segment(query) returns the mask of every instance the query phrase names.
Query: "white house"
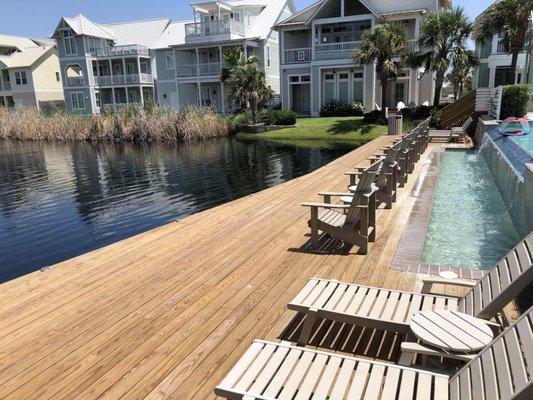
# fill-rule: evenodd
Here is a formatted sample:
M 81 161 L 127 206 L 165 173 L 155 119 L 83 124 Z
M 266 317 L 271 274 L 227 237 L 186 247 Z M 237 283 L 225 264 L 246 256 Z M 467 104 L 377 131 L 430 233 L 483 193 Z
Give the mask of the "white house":
M 57 50 L 53 42 L 16 36 L 0 35 L 0 106 L 9 107 L 20 107 L 24 106 L 41 108 L 50 105 L 58 105 L 63 103 L 63 94 Z
M 284 109 L 292 109 L 302 114 L 318 115 L 323 106 L 333 100 L 347 102 L 360 101 L 368 111 L 381 104 L 381 89 L 376 77 L 374 64 L 356 65 L 351 56 L 362 37 L 364 31 L 386 21 L 398 21 L 405 25 L 414 49 L 417 41 L 424 16 L 427 12 L 440 10 L 451 7 L 451 0 L 415 0 L 400 2 L 385 0 L 321 0 L 276 25 L 280 38 L 281 70 L 281 98 Z M 433 74 L 414 69 L 404 69 L 396 81 L 391 82 L 386 101 L 387 106 L 394 108 L 398 102 L 421 104 L 427 101 L 431 103 L 433 99 L 434 87 Z
M 144 103 L 155 99 L 155 71 L 153 46 L 172 21 L 168 18 L 112 24 L 98 24 L 80 14 L 72 18 L 62 17 L 53 35 L 57 43 L 66 104 L 68 110 L 86 114 L 97 114 L 104 108 L 117 109 L 124 106 Z
M 155 45 L 156 51 L 158 102 L 162 105 L 181 107 L 189 105 L 211 106 L 222 112 L 228 112 L 239 106 L 239 99 L 229 99 L 224 87 L 221 83 L 219 75 L 224 63 L 224 54 L 230 48 L 241 47 L 246 55 L 256 54 L 260 65 L 265 71 L 267 83 L 278 96 L 280 92 L 280 73 L 278 32 L 271 30 L 273 26 L 291 16 L 296 11 L 292 0 L 197 0 L 192 2 L 192 21 L 171 23 Z
M 526 65 L 529 61 L 527 54 L 529 43 L 525 46 L 524 51 L 519 54 L 517 61 L 517 68 L 514 78 L 511 69 L 511 62 L 512 56 L 504 51 L 503 45 L 500 42 L 500 35 L 496 34 L 490 39 L 486 41 L 481 45 L 476 45 L 476 52 L 479 58 L 479 65 L 475 68 L 473 82 L 475 88 L 494 88 L 506 83 L 513 79 L 517 83 L 527 83 Z M 476 23 L 483 14 L 482 12 L 476 19 Z

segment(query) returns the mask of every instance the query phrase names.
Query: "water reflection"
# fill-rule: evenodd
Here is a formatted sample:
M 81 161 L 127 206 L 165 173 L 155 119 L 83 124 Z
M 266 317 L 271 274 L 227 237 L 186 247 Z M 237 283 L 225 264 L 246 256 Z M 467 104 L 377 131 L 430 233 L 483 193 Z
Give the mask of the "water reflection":
M 314 170 L 352 149 L 350 145 L 307 147 L 260 141 L 245 142 L 234 139 L 223 139 L 185 146 L 178 149 L 172 147 L 123 144 L 116 145 L 79 143 L 63 144 L 16 142 L 0 142 L 0 281 L 4 281 L 130 236 L 205 209 L 267 188 Z

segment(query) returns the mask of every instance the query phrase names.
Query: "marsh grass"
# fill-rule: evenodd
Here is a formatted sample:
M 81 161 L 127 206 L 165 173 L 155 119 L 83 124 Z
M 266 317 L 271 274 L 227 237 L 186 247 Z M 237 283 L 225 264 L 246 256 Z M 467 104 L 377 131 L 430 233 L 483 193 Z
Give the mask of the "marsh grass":
M 181 110 L 156 107 L 146 109 L 138 108 L 127 108 L 115 114 L 107 112 L 94 116 L 87 116 L 57 112 L 47 115 L 34 108 L 22 108 L 15 110 L 7 110 L 0 107 L 0 138 L 14 140 L 79 141 L 165 143 L 179 143 L 190 142 L 229 135 L 228 123 L 225 118 L 215 113 L 212 109 L 206 108 L 191 107 Z

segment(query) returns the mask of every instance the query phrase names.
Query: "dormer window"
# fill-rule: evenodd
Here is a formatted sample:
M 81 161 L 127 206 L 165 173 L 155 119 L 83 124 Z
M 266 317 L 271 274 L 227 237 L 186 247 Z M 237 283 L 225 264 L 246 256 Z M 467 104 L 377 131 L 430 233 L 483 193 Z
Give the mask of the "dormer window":
M 72 56 L 77 55 L 77 51 L 75 38 L 74 38 L 72 30 L 68 29 L 66 29 L 61 31 L 61 35 L 63 42 L 65 50 L 66 55 L 68 56 Z

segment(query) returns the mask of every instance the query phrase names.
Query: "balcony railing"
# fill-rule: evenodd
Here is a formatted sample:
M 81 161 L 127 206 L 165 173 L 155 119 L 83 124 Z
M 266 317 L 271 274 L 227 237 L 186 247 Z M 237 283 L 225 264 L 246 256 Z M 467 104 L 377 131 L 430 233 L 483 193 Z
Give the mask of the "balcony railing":
M 67 82 L 66 80 L 67 86 L 84 86 L 85 84 L 85 78 L 82 76 L 77 76 L 73 77 L 67 77 Z
M 10 91 L 11 89 L 11 83 L 8 81 L 4 81 L 0 83 L 0 91 Z
M 190 23 L 185 25 L 186 37 L 194 37 L 211 36 L 229 34 L 235 34 L 239 35 L 244 36 L 244 24 L 240 22 L 230 19 L 227 20 L 213 21 Z
M 107 47 L 98 48 L 90 52 L 97 57 L 102 57 L 123 56 L 132 55 L 149 56 L 149 51 L 148 47 L 140 45 L 125 45 L 121 46 L 117 46 Z
M 180 77 L 196 76 L 199 70 L 199 75 L 218 75 L 223 64 L 219 62 L 214 62 L 210 63 L 203 63 L 199 64 L 199 69 L 196 64 L 183 64 L 177 66 L 177 76 Z
M 350 52 L 354 50 L 360 42 L 358 41 L 353 41 L 351 42 L 343 42 L 335 43 L 319 44 L 315 46 L 315 53 L 325 53 L 346 52 Z
M 285 50 L 284 61 L 287 64 L 303 63 L 307 63 L 311 61 L 311 48 L 298 48 L 296 49 L 291 49 Z
M 108 76 L 95 76 L 95 84 L 102 86 L 122 85 L 131 84 L 153 84 L 154 82 L 153 75 L 141 73 L 141 74 L 118 75 Z

